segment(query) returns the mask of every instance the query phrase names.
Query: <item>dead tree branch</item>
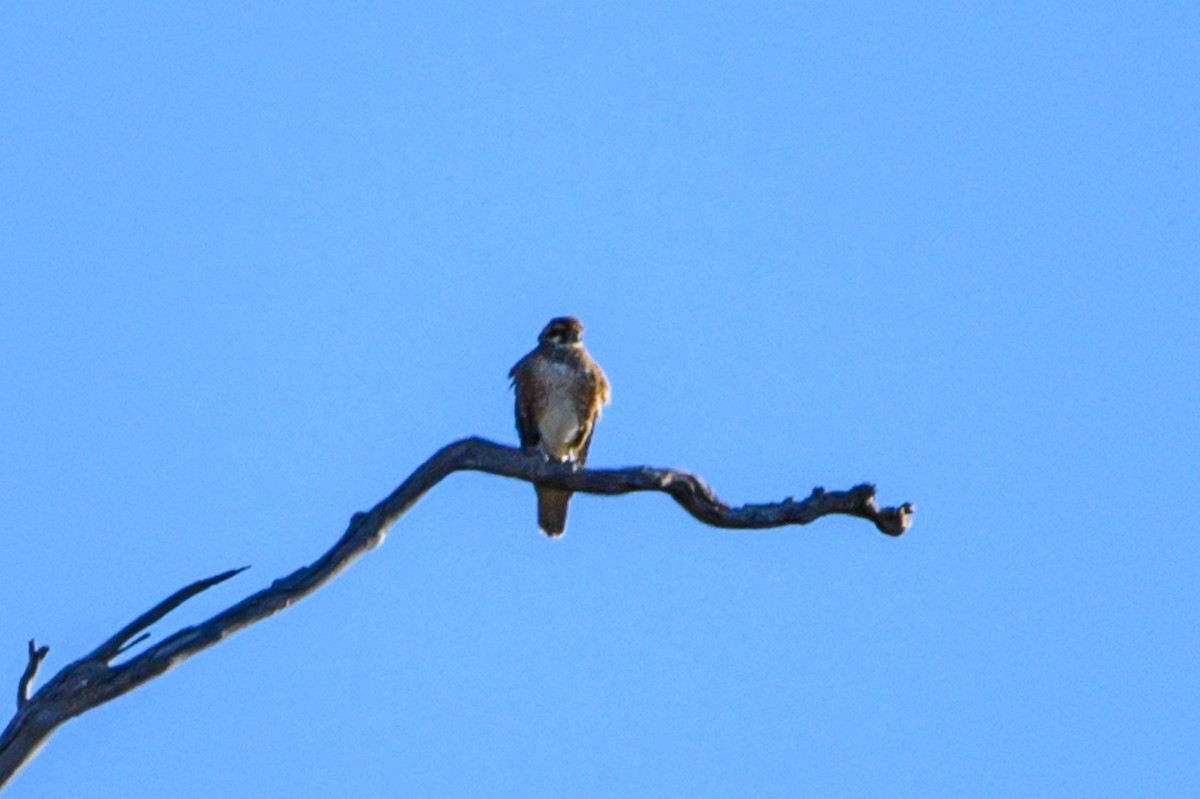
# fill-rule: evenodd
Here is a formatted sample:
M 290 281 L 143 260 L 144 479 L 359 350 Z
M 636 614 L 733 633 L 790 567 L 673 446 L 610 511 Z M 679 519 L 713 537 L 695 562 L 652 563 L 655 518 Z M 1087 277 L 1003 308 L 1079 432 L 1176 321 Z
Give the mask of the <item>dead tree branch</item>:
M 17 704 L 18 710 L 29 700 L 29 687 L 35 678 L 41 663 L 49 651 L 49 646 L 36 647 L 35 640 L 31 638 L 28 644 L 28 664 L 18 683 Z
M 49 648 L 29 644 L 28 664 L 18 684 L 18 710 L 0 735 L 0 790 L 13 778 L 62 723 L 137 688 L 234 633 L 292 605 L 338 575 L 356 559 L 382 542 L 388 528 L 438 482 L 456 471 L 478 471 L 583 493 L 613 495 L 642 491 L 666 492 L 695 518 L 710 526 L 734 529 L 757 529 L 809 523 L 829 514 L 852 515 L 871 521 L 881 532 L 895 537 L 907 530 L 915 510 L 911 504 L 878 509 L 873 486 L 865 484 L 840 492 L 816 488 L 804 500 L 731 507 L 722 502 L 700 477 L 677 469 L 644 467 L 607 470 L 591 469 L 576 471 L 481 438 L 468 438 L 450 444 L 438 451 L 370 511 L 355 513 L 340 539 L 319 558 L 195 626 L 184 628 L 119 664 L 112 663 L 116 657 L 147 637 L 146 629 L 192 597 L 242 572 L 244 567 L 195 582 L 179 590 L 133 620 L 90 653 L 64 667 L 31 696 L 28 691 Z

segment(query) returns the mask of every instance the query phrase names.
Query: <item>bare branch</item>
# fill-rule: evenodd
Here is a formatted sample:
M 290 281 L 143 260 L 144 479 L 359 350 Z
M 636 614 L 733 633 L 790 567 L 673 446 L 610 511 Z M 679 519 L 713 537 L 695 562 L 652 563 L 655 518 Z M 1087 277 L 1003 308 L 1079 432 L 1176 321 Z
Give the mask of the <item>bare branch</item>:
M 152 636 L 148 631 L 139 635 L 128 643 L 121 646 L 117 653 L 120 654 L 132 648 L 143 641 L 147 640 Z
M 139 637 L 135 640 L 131 641 L 139 632 L 143 631 L 194 596 L 212 587 L 233 577 L 250 567 L 247 566 L 227 571 L 215 576 L 197 581 L 177 591 L 121 629 L 90 654 L 88 658 L 108 663 L 123 651 L 145 639 L 148 635 Z
M 29 700 L 29 688 L 35 678 L 41 663 L 49 652 L 49 646 L 36 647 L 34 639 L 30 639 L 28 646 L 28 663 L 18 685 L 17 704 L 18 711 Z
M 873 485 L 861 484 L 843 492 L 816 488 L 803 500 L 731 507 L 721 501 L 700 477 L 681 470 L 643 466 L 609 470 L 575 470 L 481 438 L 468 438 L 447 445 L 422 464 L 398 487 L 369 511 L 354 513 L 343 535 L 320 557 L 194 627 L 185 627 L 120 664 L 112 665 L 117 655 L 145 639 L 144 631 L 188 599 L 242 572 L 245 566 L 185 586 L 133 620 L 89 654 L 65 667 L 30 698 L 27 691 L 48 648 L 30 649 L 29 663 L 19 685 L 17 713 L 0 735 L 0 788 L 7 784 L 63 722 L 134 689 L 247 626 L 287 608 L 332 579 L 359 557 L 382 542 L 389 527 L 435 485 L 455 471 L 478 471 L 589 494 L 614 495 L 643 491 L 665 492 L 696 519 L 710 526 L 732 529 L 757 529 L 807 524 L 829 514 L 851 515 L 871 521 L 882 533 L 898 537 L 910 526 L 915 509 L 911 504 L 878 509 Z

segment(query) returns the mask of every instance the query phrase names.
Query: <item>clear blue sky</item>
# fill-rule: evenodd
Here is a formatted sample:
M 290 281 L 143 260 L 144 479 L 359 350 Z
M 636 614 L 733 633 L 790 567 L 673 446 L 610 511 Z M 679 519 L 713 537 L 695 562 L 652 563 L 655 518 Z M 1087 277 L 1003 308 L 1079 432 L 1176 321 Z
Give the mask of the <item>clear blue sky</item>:
M 750 534 L 706 529 L 663 497 L 576 498 L 564 540 L 540 537 L 529 485 L 477 475 L 451 477 L 394 527 L 386 543 L 310 599 L 208 651 L 140 690 L 66 725 L 10 788 L 11 797 L 384 797 L 1195 796 L 1200 788 L 1200 590 L 1193 485 L 1200 474 L 1200 9 L 1193 3 L 876 4 L 433 4 L 6 4 L 0 12 L 0 520 L 0 685 L 15 689 L 30 636 L 52 647 L 43 678 L 188 581 L 247 563 L 254 567 L 157 626 L 156 638 L 220 609 L 313 558 L 441 444 L 470 433 L 515 442 L 506 373 L 551 315 L 577 314 L 615 392 L 592 446 L 593 465 L 667 464 L 697 470 L 732 504 L 877 481 L 883 503 L 917 503 L 910 534 L 890 540 L 856 519 Z

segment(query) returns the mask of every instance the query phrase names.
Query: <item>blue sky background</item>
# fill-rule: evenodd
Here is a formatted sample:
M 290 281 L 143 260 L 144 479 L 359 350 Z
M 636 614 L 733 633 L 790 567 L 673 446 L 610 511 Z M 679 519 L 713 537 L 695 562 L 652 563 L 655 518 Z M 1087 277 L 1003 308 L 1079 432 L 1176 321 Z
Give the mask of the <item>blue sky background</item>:
M 515 442 L 505 374 L 551 315 L 577 314 L 615 392 L 592 446 L 593 465 L 660 464 L 694 469 L 735 505 L 874 480 L 884 503 L 916 502 L 914 529 L 893 541 L 859 520 L 825 519 L 810 527 L 735 534 L 702 527 L 662 496 L 576 499 L 563 541 L 541 538 L 529 485 L 475 474 L 449 478 L 394 527 L 386 543 L 305 602 L 215 647 L 146 687 L 66 725 L 8 791 L 12 797 L 742 796 L 1194 796 L 1199 789 L 1200 544 L 1191 493 L 1200 469 L 1200 156 L 1200 8 L 1193 3 L 920 4 L 436 4 L 6 4 L 0 12 L 0 520 L 0 679 L 16 689 L 29 636 L 52 647 L 44 678 L 181 585 L 239 564 L 254 567 L 157 625 L 156 638 L 215 612 L 313 558 L 441 444 L 470 433 Z

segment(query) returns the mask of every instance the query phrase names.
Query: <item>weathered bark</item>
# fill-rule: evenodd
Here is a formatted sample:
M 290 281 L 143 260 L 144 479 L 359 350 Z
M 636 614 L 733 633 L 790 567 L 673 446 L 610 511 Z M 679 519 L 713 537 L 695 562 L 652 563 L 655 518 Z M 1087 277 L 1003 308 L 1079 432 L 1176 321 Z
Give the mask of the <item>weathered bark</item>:
M 64 667 L 30 697 L 29 688 L 48 649 L 29 643 L 29 662 L 18 684 L 17 712 L 0 735 L 0 790 L 8 783 L 62 723 L 136 688 L 241 629 L 285 609 L 335 577 L 353 561 L 382 542 L 388 528 L 426 492 L 451 473 L 468 469 L 583 493 L 614 495 L 640 491 L 666 492 L 690 514 L 707 525 L 724 528 L 757 529 L 809 523 L 829 514 L 853 515 L 870 521 L 883 533 L 898 537 L 908 528 L 915 510 L 911 504 L 881 509 L 876 506 L 874 486 L 863 484 L 844 491 L 813 490 L 804 500 L 731 507 L 721 502 L 701 478 L 681 470 L 646 467 L 572 470 L 477 437 L 451 443 L 433 455 L 388 496 L 367 512 L 355 513 L 341 538 L 312 564 L 304 566 L 201 623 L 178 631 L 119 665 L 112 664 L 118 655 L 148 637 L 146 629 L 191 597 L 240 573 L 236 569 L 190 584 L 148 610 L 88 654 Z

